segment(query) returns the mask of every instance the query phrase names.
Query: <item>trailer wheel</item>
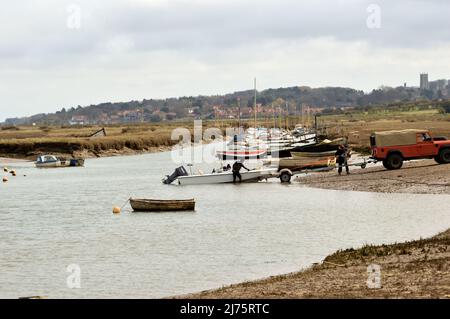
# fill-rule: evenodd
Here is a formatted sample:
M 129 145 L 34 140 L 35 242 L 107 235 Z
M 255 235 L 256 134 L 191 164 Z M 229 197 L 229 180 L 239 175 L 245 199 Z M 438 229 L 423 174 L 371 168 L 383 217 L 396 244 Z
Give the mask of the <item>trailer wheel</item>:
M 439 161 L 438 163 L 442 164 L 446 164 L 450 163 L 450 148 L 443 148 L 439 153 L 438 158 L 439 156 Z
M 288 172 L 282 172 L 279 177 L 282 184 L 283 183 L 290 183 L 291 179 L 291 174 Z
M 399 169 L 403 166 L 403 159 L 401 155 L 397 153 L 393 153 L 395 154 L 390 154 L 386 160 L 387 162 L 388 167 L 386 167 L 390 170 L 394 170 Z
M 368 166 L 366 165 L 368 164 L 364 163 L 362 164 L 361 165 L 361 169 L 364 169 Z

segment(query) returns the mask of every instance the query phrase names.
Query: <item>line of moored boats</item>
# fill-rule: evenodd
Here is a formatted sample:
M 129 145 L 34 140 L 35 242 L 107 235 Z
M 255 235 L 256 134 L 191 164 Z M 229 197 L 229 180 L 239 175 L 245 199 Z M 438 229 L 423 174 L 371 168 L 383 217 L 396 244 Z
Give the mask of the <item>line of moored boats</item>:
M 220 167 L 207 174 L 200 172 L 196 174 L 189 174 L 184 166 L 179 167 L 170 175 L 163 179 L 163 183 L 170 184 L 176 181 L 181 185 L 215 184 L 222 183 L 232 183 L 234 179 L 230 165 L 224 166 L 222 161 L 262 160 L 262 166 L 258 168 L 241 172 L 242 182 L 249 182 L 265 180 L 274 177 L 278 178 L 283 182 L 289 182 L 294 175 L 305 171 L 320 171 L 334 169 L 335 165 L 334 155 L 339 145 L 345 142 L 341 139 L 331 141 L 326 139 L 320 140 L 315 131 L 309 130 L 298 125 L 294 130 L 290 131 L 278 129 L 256 128 L 250 128 L 243 134 L 234 136 L 232 140 L 227 144 L 225 149 L 217 151 L 217 156 L 220 161 Z

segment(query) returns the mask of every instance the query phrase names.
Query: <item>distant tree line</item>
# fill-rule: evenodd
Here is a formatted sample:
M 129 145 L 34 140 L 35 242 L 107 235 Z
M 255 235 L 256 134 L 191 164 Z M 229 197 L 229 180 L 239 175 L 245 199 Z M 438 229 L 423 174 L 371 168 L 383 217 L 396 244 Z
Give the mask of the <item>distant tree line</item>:
M 23 124 L 37 123 L 46 124 L 56 124 L 67 123 L 75 116 L 85 116 L 91 119 L 101 119 L 105 114 L 109 116 L 132 110 L 141 110 L 146 121 L 157 122 L 169 120 L 183 119 L 190 115 L 205 118 L 214 118 L 215 106 L 226 108 L 237 107 L 239 102 L 242 107 L 252 108 L 254 103 L 254 90 L 248 90 L 222 95 L 172 98 L 164 99 L 145 99 L 141 101 L 134 101 L 113 103 L 109 102 L 94 105 L 63 108 L 59 112 L 48 114 L 39 114 L 29 117 L 17 119 L 9 119 L 8 125 L 16 123 Z M 325 113 L 339 112 L 348 107 L 356 107 L 365 108 L 369 111 L 384 107 L 395 107 L 399 104 L 437 98 L 417 88 L 407 87 L 400 87 L 394 88 L 382 87 L 368 93 L 350 88 L 336 87 L 312 88 L 303 86 L 269 89 L 257 92 L 257 103 L 263 105 L 264 108 L 283 108 L 287 105 L 290 115 L 301 111 L 304 106 L 308 106 L 316 108 L 323 108 Z M 448 104 L 442 105 L 442 110 L 448 113 Z

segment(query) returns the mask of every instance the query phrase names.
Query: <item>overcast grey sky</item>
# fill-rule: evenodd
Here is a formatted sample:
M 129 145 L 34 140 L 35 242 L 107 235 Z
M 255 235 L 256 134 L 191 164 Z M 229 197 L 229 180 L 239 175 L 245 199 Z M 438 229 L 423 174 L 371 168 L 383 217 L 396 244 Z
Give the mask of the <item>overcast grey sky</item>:
M 21 0 L 3 3 L 0 15 L 0 122 L 6 118 L 55 111 L 65 107 L 112 101 L 122 101 L 190 95 L 220 94 L 251 88 L 253 79 L 257 76 L 259 89 L 303 85 L 315 87 L 326 86 L 346 86 L 368 91 L 381 85 L 418 85 L 419 72 L 428 71 L 431 79 L 443 78 L 450 79 L 450 0 L 397 0 L 393 1 L 339 0 L 271 0 L 89 0 Z M 370 4 L 376 4 L 381 10 L 379 24 L 377 13 Z

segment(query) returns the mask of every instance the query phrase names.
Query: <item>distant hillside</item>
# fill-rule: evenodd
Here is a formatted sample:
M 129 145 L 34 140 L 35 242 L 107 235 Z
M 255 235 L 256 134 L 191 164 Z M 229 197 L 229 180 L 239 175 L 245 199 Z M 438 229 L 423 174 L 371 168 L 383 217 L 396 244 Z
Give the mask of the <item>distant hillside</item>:
M 72 107 L 68 109 L 64 108 L 55 113 L 47 114 L 39 114 L 28 117 L 7 119 L 5 124 L 12 125 L 29 124 L 33 123 L 49 125 L 54 124 L 106 124 L 144 122 L 154 122 L 180 120 L 188 118 L 230 118 L 237 117 L 238 102 L 241 106 L 241 114 L 243 118 L 253 116 L 254 91 L 248 90 L 224 95 L 188 97 L 161 99 L 145 99 L 141 101 L 135 101 L 115 103 L 104 103 L 96 105 Z M 366 94 L 362 91 L 349 88 L 336 87 L 314 88 L 304 86 L 287 88 L 269 89 L 257 93 L 258 114 L 263 117 L 281 113 L 298 114 L 306 109 L 334 109 L 403 102 L 435 98 L 431 92 L 422 92 L 417 88 L 406 87 L 390 88 L 381 88 Z

